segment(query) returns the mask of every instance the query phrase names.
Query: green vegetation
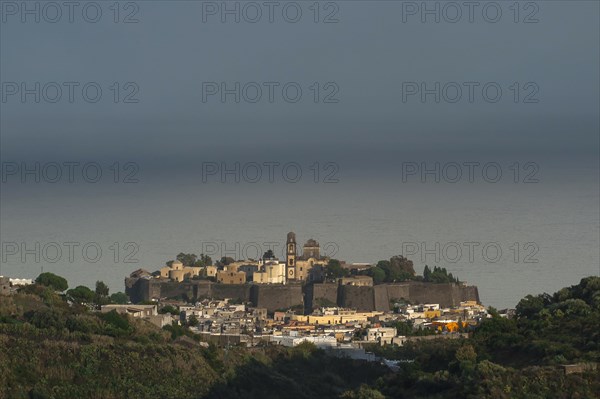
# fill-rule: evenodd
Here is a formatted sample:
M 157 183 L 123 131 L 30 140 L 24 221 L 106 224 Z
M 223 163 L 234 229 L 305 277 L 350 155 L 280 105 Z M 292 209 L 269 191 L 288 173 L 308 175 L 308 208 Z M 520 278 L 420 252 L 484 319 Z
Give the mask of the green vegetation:
M 110 295 L 110 300 L 112 303 L 119 304 L 127 304 L 129 300 L 128 297 L 125 293 L 121 292 L 117 292 Z
M 400 255 L 396 255 L 388 260 L 382 260 L 377 263 L 375 267 L 371 268 L 365 272 L 372 277 L 375 284 L 386 282 L 399 282 L 415 279 L 415 271 L 413 266 L 413 262 Z
M 373 267 L 360 273 L 371 276 L 375 284 L 398 282 L 412 280 L 433 283 L 460 283 L 458 277 L 455 277 L 444 268 L 435 266 L 432 271 L 428 265 L 425 266 L 423 276 L 416 275 L 413 265 L 413 262 L 403 256 L 397 255 L 388 260 L 381 260 Z
M 438 283 L 459 283 L 459 280 L 456 276 L 456 278 L 444 268 L 439 267 L 435 266 L 432 272 L 427 264 L 424 269 L 423 276 L 423 281 L 427 282 Z
M 224 266 L 228 265 L 235 262 L 235 261 L 236 260 L 231 257 L 221 257 L 221 259 L 216 261 L 216 266 L 220 269 Z
M 168 313 L 176 316 L 180 314 L 179 310 L 174 307 L 171 305 L 166 305 L 159 309 L 158 312 L 161 314 L 166 314 Z
M 317 307 L 321 308 L 322 307 L 337 307 L 337 303 L 325 298 L 320 297 L 315 299 L 315 303 Z
M 443 398 L 462 397 L 485 398 L 596 398 L 600 389 L 600 373 L 589 371 L 576 374 L 565 375 L 560 365 L 564 364 L 587 363 L 597 364 L 600 360 L 600 277 L 587 277 L 575 286 L 565 288 L 554 294 L 529 295 L 518 303 L 516 319 L 501 318 L 494 309 L 490 309 L 491 318 L 484 320 L 474 331 L 471 339 L 419 341 L 406 344 L 402 347 L 372 347 L 373 351 L 390 359 L 410 359 L 413 363 L 402 363 L 402 372 L 392 378 L 386 380 L 384 393 L 392 397 L 397 394 L 415 398 L 436 397 Z
M 412 321 L 398 321 L 391 326 L 395 327 L 398 335 L 405 336 L 420 336 L 433 335 L 437 333 L 429 328 L 423 328 L 419 326 L 418 328 L 414 328 L 414 325 Z
M 325 270 L 325 274 L 327 279 L 336 279 L 349 276 L 349 271 L 341 266 L 341 262 L 336 259 L 330 259 L 327 264 Z
M 65 291 L 68 287 L 67 280 L 62 277 L 56 275 L 52 273 L 46 272 L 42 273 L 37 277 L 36 282 L 38 284 L 49 287 L 55 290 L 60 292 Z
M 185 266 L 203 267 L 205 266 L 212 265 L 212 260 L 210 256 L 202 254 L 198 257 L 197 255 L 191 254 L 179 253 L 176 258 L 179 261 Z
M 501 318 L 494 309 L 490 309 L 491 318 L 484 320 L 473 332 L 471 338 L 426 340 L 410 342 L 401 347 L 373 346 L 370 350 L 389 359 L 398 359 L 400 371 L 395 372 L 380 364 L 332 357 L 308 343 L 294 348 L 273 347 L 220 349 L 212 345 L 205 348 L 196 343 L 199 338 L 185 326 L 174 325 L 159 329 L 150 323 L 115 312 L 99 313 L 77 303 L 67 302 L 73 293 L 62 295 L 56 291 L 55 285 L 38 284 L 23 288 L 14 295 L 0 297 L 0 397 L 15 398 L 195 398 L 418 398 L 466 398 L 499 399 L 594 398 L 600 391 L 600 372 L 586 371 L 566 375 L 560 365 L 584 362 L 595 364 L 600 361 L 600 277 L 589 277 L 552 295 L 528 296 L 519 302 L 515 319 Z M 396 325 L 397 330 L 406 332 L 413 327 L 405 323 Z
M 71 300 L 76 303 L 82 304 L 91 303 L 95 297 L 95 293 L 87 287 L 83 286 L 77 286 L 76 288 L 70 289 L 66 292 L 67 297 Z
M 67 290 L 66 295 L 67 299 L 77 304 L 84 305 L 94 304 L 98 310 L 103 305 L 114 303 L 120 303 L 125 304 L 128 300 L 127 296 L 121 292 L 114 296 L 115 301 L 113 301 L 113 296 L 109 297 L 109 288 L 103 281 L 97 281 L 95 291 L 93 291 L 89 288 L 85 286 L 78 286 L 72 289 Z

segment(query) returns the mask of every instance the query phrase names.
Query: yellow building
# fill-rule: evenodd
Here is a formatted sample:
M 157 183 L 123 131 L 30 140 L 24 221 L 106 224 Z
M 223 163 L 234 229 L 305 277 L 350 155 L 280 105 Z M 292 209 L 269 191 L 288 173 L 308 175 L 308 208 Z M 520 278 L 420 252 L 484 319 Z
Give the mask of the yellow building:
M 259 261 L 250 260 L 246 260 L 244 261 L 236 261 L 224 266 L 224 270 L 233 271 L 238 271 L 240 267 L 245 266 L 251 265 L 252 266 L 259 266 Z
M 225 284 L 244 284 L 246 281 L 246 273 L 242 272 L 226 271 L 218 271 L 216 276 L 217 282 Z
M 304 322 L 308 324 L 321 325 L 333 325 L 351 323 L 362 323 L 367 322 L 369 318 L 382 315 L 384 312 L 360 312 L 362 313 L 327 315 L 320 316 L 306 315 L 292 315 L 290 320 L 295 320 L 300 322 Z
M 201 272 L 202 268 L 200 267 L 184 266 L 181 262 L 176 260 L 172 262 L 171 266 L 166 266 L 160 269 L 160 276 L 163 278 L 168 278 L 172 280 L 177 282 L 181 282 L 188 278 L 199 276 Z
M 439 310 L 427 310 L 423 312 L 423 317 L 426 318 L 431 319 L 442 316 L 441 315 L 441 311 Z
M 202 275 L 206 277 L 216 277 L 217 273 L 218 270 L 216 266 L 208 265 L 210 266 L 205 266 L 202 270 Z

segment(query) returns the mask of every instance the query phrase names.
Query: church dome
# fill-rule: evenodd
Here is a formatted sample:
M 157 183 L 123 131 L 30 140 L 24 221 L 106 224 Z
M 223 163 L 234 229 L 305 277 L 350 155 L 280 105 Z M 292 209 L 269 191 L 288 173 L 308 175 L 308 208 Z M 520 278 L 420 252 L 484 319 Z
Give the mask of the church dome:
M 287 242 L 294 242 L 296 241 L 296 237 L 294 232 L 289 232 L 287 235 Z
M 311 238 L 306 242 L 304 246 L 307 247 L 319 247 L 319 243 L 315 240 Z

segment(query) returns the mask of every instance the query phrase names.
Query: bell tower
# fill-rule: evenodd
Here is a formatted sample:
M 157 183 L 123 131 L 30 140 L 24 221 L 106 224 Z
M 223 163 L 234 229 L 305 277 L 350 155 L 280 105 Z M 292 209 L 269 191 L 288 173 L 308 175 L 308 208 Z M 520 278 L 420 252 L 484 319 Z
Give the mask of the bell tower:
M 291 232 L 287 233 L 286 248 L 286 276 L 288 280 L 292 280 L 296 279 L 296 240 L 295 233 Z

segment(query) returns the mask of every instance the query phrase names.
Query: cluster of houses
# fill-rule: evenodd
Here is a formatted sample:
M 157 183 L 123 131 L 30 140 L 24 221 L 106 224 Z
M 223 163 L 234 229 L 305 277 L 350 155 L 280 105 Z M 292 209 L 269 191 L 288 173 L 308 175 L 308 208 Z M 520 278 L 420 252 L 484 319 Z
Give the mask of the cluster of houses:
M 364 312 L 334 307 L 319 308 L 309 315 L 296 314 L 292 311 L 278 311 L 270 313 L 264 308 L 254 308 L 242 303 L 233 303 L 229 300 L 212 300 L 206 299 L 193 304 L 171 300 L 151 305 L 107 305 L 102 307 L 102 313 L 115 310 L 135 318 L 144 319 L 160 327 L 173 323 L 187 325 L 193 333 L 200 335 L 200 341 L 223 346 L 235 345 L 250 346 L 273 344 L 287 346 L 296 346 L 303 342 L 311 342 L 321 348 L 334 349 L 360 349 L 366 344 L 393 345 L 402 345 L 408 341 L 420 339 L 455 338 L 466 336 L 469 329 L 488 316 L 487 312 L 483 306 L 474 301 L 461 302 L 459 306 L 451 308 L 442 308 L 437 304 L 409 305 L 400 303 L 393 311 L 385 312 L 380 311 Z M 398 334 L 397 322 L 409 322 L 417 334 Z M 174 313 L 159 314 L 158 307 L 178 310 Z

